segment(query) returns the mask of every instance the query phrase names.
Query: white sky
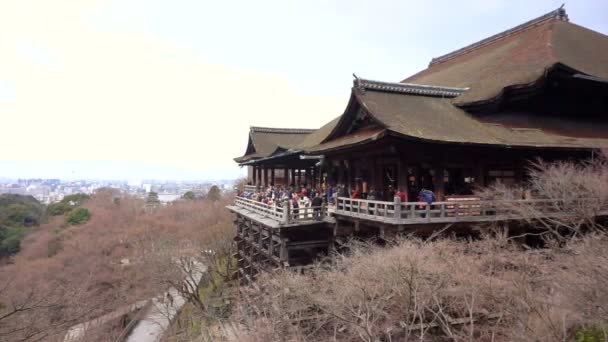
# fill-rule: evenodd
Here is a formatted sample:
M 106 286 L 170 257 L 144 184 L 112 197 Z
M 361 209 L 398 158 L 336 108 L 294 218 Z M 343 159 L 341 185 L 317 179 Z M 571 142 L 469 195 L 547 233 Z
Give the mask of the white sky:
M 0 0 L 0 177 L 123 178 L 195 179 L 236 177 L 241 171 L 231 159 L 244 153 L 249 125 L 316 128 L 342 113 L 348 100 L 353 72 L 364 78 L 397 81 L 426 67 L 430 59 L 531 19 L 560 6 L 562 1 L 477 0 L 473 1 L 406 0 L 344 1 L 314 0 L 303 1 L 98 0 Z M 565 5 L 572 22 L 608 34 L 608 1 L 588 0 Z

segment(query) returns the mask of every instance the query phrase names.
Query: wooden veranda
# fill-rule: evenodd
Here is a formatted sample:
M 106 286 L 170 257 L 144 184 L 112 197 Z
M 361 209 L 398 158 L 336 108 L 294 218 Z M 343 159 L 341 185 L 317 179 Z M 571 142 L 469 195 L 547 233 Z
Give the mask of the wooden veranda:
M 299 267 L 309 265 L 315 260 L 329 254 L 332 249 L 339 247 L 342 241 L 355 236 L 368 238 L 385 239 L 403 234 L 429 233 L 435 231 L 440 227 L 458 225 L 470 231 L 474 224 L 496 222 L 519 222 L 525 219 L 517 208 L 528 207 L 546 216 L 555 218 L 565 215 L 563 201 L 538 199 L 533 200 L 487 201 L 474 199 L 428 203 L 424 202 L 401 202 L 398 197 L 392 202 L 355 199 L 339 197 L 335 205 L 331 206 L 290 208 L 287 202 L 272 206 L 244 198 L 236 198 L 234 204 L 228 207 L 236 216 L 235 223 L 237 230 L 236 243 L 239 272 L 242 279 L 251 282 L 260 271 L 288 267 Z M 608 216 L 608 204 L 603 210 L 597 212 L 597 216 Z

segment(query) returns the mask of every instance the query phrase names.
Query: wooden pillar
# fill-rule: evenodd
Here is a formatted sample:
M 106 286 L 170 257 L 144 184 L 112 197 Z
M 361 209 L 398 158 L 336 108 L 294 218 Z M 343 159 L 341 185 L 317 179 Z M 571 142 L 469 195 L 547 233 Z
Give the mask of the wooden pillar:
M 250 167 L 252 167 L 252 184 L 255 185 L 257 184 L 257 168 L 255 165 Z
M 266 166 L 264 166 L 263 169 L 263 186 L 267 186 L 268 184 L 268 170 Z
M 370 177 L 371 177 L 370 183 L 370 187 L 375 187 L 376 191 L 380 191 L 381 189 L 380 185 L 378 181 L 378 174 L 377 169 L 376 158 L 371 159 Z
M 480 162 L 478 162 L 477 164 L 476 162 L 475 173 L 475 182 L 476 186 L 480 187 L 484 187 L 487 185 L 486 182 L 486 169 L 484 164 Z
M 262 170 L 261 166 L 258 165 L 257 168 L 257 184 L 255 185 L 261 185 L 262 183 Z
M 296 178 L 295 169 L 291 169 L 291 173 L 290 184 L 295 187 L 296 183 Z
M 297 182 L 296 186 L 301 186 L 302 184 L 302 169 L 300 168 L 298 168 L 298 184 Z
M 284 178 L 284 182 L 283 183 L 286 188 L 289 184 L 289 172 L 288 168 L 284 168 L 283 171 Z
M 434 170 L 434 186 L 435 190 L 434 192 L 438 201 L 443 201 L 445 197 L 445 191 L 444 172 L 444 168 L 442 167 L 435 167 Z
M 353 170 L 353 164 L 352 160 L 348 160 L 348 168 L 346 168 L 346 178 L 345 185 L 346 189 L 349 194 L 351 193 L 353 188 L 352 189 Z
M 422 188 L 422 168 L 420 164 L 417 164 L 415 168 L 415 181 L 416 187 L 415 192 L 419 192 Z
M 275 169 L 273 166 L 271 169 L 271 183 L 269 183 L 273 186 L 277 185 L 276 184 Z
M 407 168 L 400 156 L 397 158 L 399 158 L 397 164 L 397 189 L 395 189 L 395 191 L 400 190 L 407 192 Z

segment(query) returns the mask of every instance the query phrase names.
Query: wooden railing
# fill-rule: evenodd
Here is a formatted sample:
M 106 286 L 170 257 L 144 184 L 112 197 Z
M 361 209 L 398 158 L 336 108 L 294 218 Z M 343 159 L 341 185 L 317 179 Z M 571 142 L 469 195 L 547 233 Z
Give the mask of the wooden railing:
M 522 207 L 528 208 L 532 211 L 549 216 L 558 216 L 564 214 L 564 205 L 563 201 L 537 199 L 531 200 L 494 201 L 474 200 L 435 202 L 429 204 L 425 202 L 402 202 L 397 198 L 392 202 L 355 199 L 341 197 L 337 199 L 336 206 L 330 212 L 325 205 L 317 207 L 309 207 L 301 206 L 297 208 L 290 207 L 289 202 L 285 201 L 270 205 L 244 198 L 237 197 L 235 201 L 236 206 L 244 208 L 264 217 L 273 219 L 280 224 L 294 224 L 322 220 L 329 215 L 346 216 L 392 224 L 438 223 L 477 222 L 522 219 Z M 608 216 L 608 206 L 598 213 Z
M 284 218 L 284 223 L 289 223 L 302 222 L 316 220 L 321 220 L 327 216 L 327 208 L 324 206 L 320 206 L 318 207 L 308 207 L 290 208 L 288 217 Z
M 563 206 L 560 201 L 539 199 L 531 200 L 494 201 L 473 200 L 438 202 L 429 203 L 423 202 L 401 202 L 397 197 L 394 202 L 374 201 L 346 198 L 338 198 L 336 204 L 335 215 L 341 215 L 395 224 L 458 222 L 476 222 L 515 219 L 522 219 L 521 210 L 515 210 L 524 206 L 548 216 L 555 215 L 561 215 Z
M 244 198 L 238 197 L 234 200 L 236 206 L 244 208 L 264 217 L 273 219 L 283 224 L 288 224 L 302 222 L 323 220 L 322 219 L 327 216 L 327 209 L 324 205 L 316 207 L 308 206 L 301 206 L 297 208 L 291 208 L 288 201 L 278 202 L 272 205 L 265 204 L 261 202 Z
M 253 193 L 258 191 L 259 187 L 255 185 L 244 185 L 244 192 Z
M 237 197 L 235 200 L 235 205 L 247 209 L 263 216 L 271 218 L 279 221 L 283 221 L 283 208 L 275 205 L 271 205 L 265 204 L 261 202 L 245 198 Z

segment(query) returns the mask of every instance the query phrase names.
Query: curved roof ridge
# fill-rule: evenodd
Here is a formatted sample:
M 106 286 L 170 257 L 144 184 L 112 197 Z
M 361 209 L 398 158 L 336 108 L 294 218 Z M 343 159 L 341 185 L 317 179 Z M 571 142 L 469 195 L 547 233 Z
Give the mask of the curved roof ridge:
M 435 65 L 439 64 L 456 57 L 467 53 L 471 51 L 485 46 L 526 30 L 537 26 L 543 23 L 554 20 L 565 21 L 570 21 L 563 4 L 561 7 L 545 14 L 509 29 L 496 34 L 464 47 L 438 57 L 432 59 L 429 64 L 429 67 Z
M 390 92 L 409 94 L 445 97 L 457 97 L 470 88 L 464 88 L 441 86 L 421 84 L 411 83 L 406 83 L 388 82 L 362 79 L 355 76 L 354 87 L 361 90 L 372 90 Z
M 317 130 L 315 129 L 290 128 L 276 128 L 268 127 L 250 126 L 250 131 L 254 133 L 267 133 L 290 134 L 309 134 Z

